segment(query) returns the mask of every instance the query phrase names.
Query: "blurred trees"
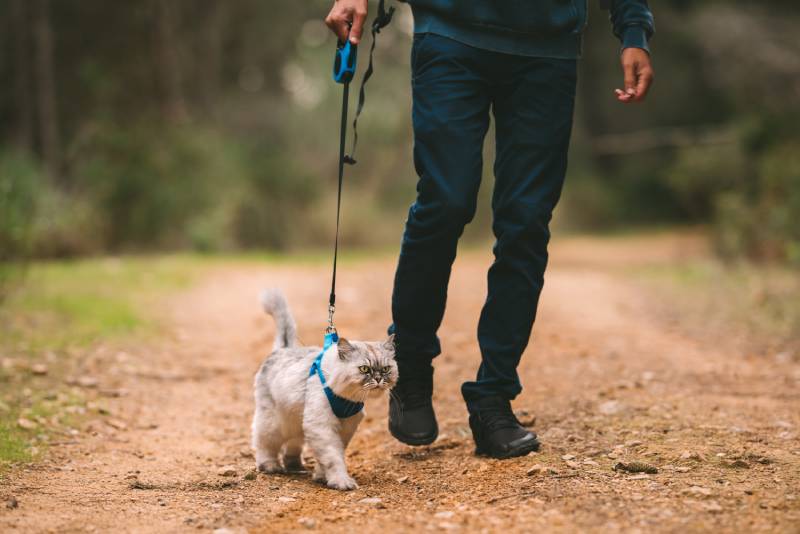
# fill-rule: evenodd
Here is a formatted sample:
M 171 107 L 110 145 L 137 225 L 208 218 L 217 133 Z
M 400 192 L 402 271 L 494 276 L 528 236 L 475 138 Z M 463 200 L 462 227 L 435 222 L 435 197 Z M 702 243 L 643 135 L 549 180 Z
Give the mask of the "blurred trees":
M 83 254 L 122 250 L 272 248 L 329 244 L 340 88 L 329 79 L 334 40 L 321 21 L 329 6 L 328 0 L 283 3 L 280 9 L 259 0 L 140 0 L 113 3 L 102 0 L 9 0 L 0 4 L 0 119 L 0 261 L 22 253 L 43 256 Z M 643 225 L 711 223 L 721 253 L 800 263 L 800 161 L 800 45 L 794 34 L 800 25 L 800 6 L 788 1 L 756 3 L 718 0 L 700 3 L 672 0 L 655 4 L 658 33 L 652 45 L 658 81 L 646 106 L 620 106 L 613 100 L 612 90 L 621 83 L 616 44 L 605 17 L 593 2 L 582 63 L 570 176 L 556 223 L 569 228 L 600 230 Z M 408 69 L 411 23 L 407 6 L 401 6 L 396 22 L 381 34 L 361 132 L 359 164 L 348 170 L 343 236 L 350 244 L 371 245 L 397 241 L 416 182 L 412 166 Z M 488 233 L 488 210 L 482 209 L 468 235 L 483 239 Z

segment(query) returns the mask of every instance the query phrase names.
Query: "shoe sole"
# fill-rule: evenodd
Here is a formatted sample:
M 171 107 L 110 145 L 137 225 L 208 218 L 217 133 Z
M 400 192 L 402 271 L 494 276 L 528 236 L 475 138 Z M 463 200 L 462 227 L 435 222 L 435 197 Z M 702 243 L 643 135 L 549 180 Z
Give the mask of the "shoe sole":
M 408 445 L 415 446 L 421 446 L 428 445 L 432 443 L 437 439 L 438 435 L 438 429 L 431 437 L 421 438 L 411 438 L 397 431 L 390 425 L 389 427 L 390 433 L 394 438 L 403 443 Z
M 524 456 L 532 452 L 538 451 L 540 447 L 540 443 L 538 440 L 534 440 L 526 444 L 515 449 L 498 454 L 493 453 L 476 447 L 475 451 L 475 455 L 479 456 L 490 457 L 496 459 L 507 459 Z

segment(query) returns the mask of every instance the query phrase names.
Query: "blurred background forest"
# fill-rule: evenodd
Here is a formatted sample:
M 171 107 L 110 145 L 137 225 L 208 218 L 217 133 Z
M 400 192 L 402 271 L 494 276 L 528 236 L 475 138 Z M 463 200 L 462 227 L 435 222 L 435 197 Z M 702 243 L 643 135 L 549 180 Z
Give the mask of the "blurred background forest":
M 259 0 L 3 0 L 0 11 L 0 263 L 21 259 L 175 250 L 222 251 L 249 249 L 275 250 L 328 246 L 332 237 L 340 89 L 330 78 L 334 39 L 322 22 L 330 0 L 273 3 Z M 665 0 L 653 3 L 658 32 L 652 43 L 657 79 L 647 105 L 619 106 L 612 91 L 621 84 L 618 49 L 605 14 L 590 0 L 590 23 L 585 42 L 570 171 L 556 223 L 562 231 L 604 231 L 680 225 L 704 225 L 711 229 L 716 250 L 723 256 L 800 265 L 800 4 L 790 0 L 762 2 Z M 396 245 L 416 185 L 411 156 L 409 57 L 411 37 L 411 11 L 401 4 L 396 21 L 381 34 L 360 131 L 359 164 L 347 170 L 343 239 L 351 248 Z M 492 141 L 489 136 L 482 210 L 466 236 L 475 241 L 489 238 L 487 200 L 491 190 Z

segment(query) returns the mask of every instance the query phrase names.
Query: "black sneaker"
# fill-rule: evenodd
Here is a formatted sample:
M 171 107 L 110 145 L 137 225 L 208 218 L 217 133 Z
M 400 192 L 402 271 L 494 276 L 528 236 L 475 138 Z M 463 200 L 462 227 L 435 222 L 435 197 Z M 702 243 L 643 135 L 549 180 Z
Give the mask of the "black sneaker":
M 522 427 L 513 412 L 509 401 L 497 396 L 482 398 L 469 404 L 468 408 L 470 412 L 469 422 L 476 445 L 475 453 L 499 459 L 503 459 L 522 456 L 539 449 L 540 445 L 536 435 Z
M 433 382 L 433 366 L 428 362 L 421 362 L 405 363 L 398 361 L 399 378 L 397 383 L 391 392 L 389 406 L 389 430 L 394 437 L 405 444 L 417 446 L 430 444 L 438 437 L 438 427 L 432 404 Z

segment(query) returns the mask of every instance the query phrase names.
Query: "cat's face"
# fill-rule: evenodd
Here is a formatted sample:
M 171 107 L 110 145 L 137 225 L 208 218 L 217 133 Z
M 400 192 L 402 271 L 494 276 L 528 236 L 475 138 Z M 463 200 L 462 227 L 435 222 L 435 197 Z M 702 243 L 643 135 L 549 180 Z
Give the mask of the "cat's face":
M 350 342 L 342 337 L 338 342 L 338 352 L 340 361 L 344 367 L 348 380 L 351 384 L 358 385 L 361 391 L 367 396 L 376 396 L 394 387 L 398 377 L 398 372 L 395 357 L 394 335 L 383 342 Z

